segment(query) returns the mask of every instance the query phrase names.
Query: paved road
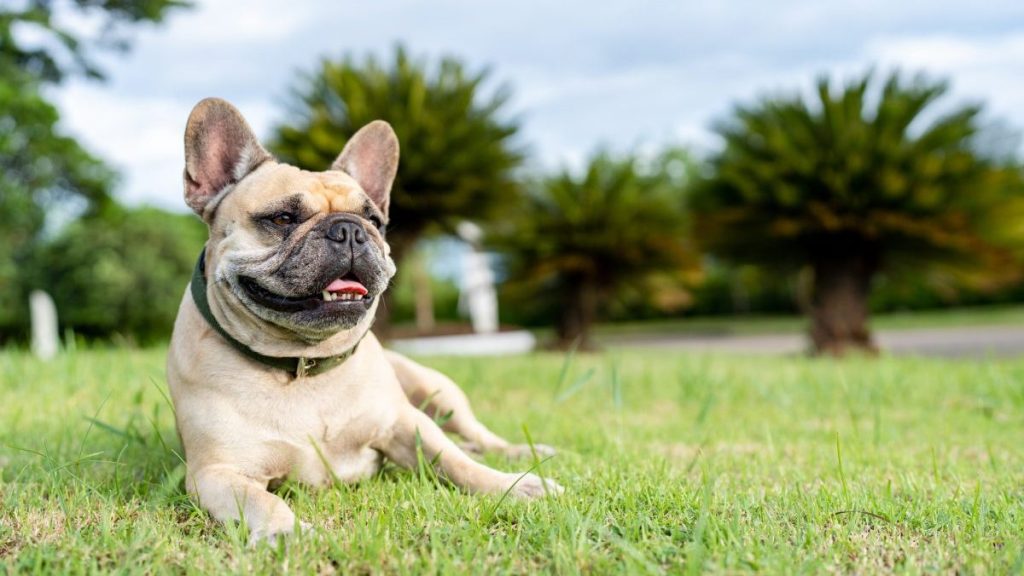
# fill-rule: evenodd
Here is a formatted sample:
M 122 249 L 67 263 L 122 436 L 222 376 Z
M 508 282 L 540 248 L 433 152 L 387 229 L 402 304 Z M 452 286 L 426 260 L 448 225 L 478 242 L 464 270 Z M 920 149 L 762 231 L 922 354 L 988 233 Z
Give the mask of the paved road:
M 947 357 L 966 357 L 981 358 L 994 356 L 1007 357 L 1024 355 L 1024 326 L 1002 326 L 876 331 L 876 337 L 882 349 L 890 354 Z M 609 346 L 657 348 L 680 350 L 767 354 L 799 354 L 807 348 L 805 337 L 801 334 L 731 335 L 688 335 L 667 335 L 633 336 L 607 339 L 603 342 Z

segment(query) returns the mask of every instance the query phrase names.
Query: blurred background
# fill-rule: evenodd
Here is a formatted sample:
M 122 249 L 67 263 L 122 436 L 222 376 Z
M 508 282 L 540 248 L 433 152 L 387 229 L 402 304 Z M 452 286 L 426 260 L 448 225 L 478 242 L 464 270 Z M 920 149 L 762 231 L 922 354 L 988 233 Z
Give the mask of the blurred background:
M 402 2 L 102 0 L 4 0 L 0 11 L 0 344 L 26 346 L 30 336 L 29 293 L 41 289 L 53 297 L 63 339 L 155 346 L 166 340 L 206 230 L 182 202 L 182 134 L 189 110 L 202 97 L 219 96 L 234 102 L 277 158 L 312 170 L 324 170 L 359 126 L 382 117 L 395 127 L 403 146 L 388 235 L 400 268 L 377 329 L 390 338 L 468 332 L 466 260 L 481 253 L 493 274 L 502 329 L 526 326 L 552 347 L 645 346 L 834 354 L 877 350 L 950 355 L 1024 352 L 1024 145 L 1024 4 L 1017 2 L 899 4 L 876 2 L 719 2 L 710 4 L 637 2 Z M 465 221 L 479 226 L 479 237 L 457 233 Z

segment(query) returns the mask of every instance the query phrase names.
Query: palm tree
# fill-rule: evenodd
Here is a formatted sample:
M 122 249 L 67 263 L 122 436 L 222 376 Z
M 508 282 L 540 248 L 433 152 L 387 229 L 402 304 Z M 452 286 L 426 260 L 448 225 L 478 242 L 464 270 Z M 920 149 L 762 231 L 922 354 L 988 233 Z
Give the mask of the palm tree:
M 726 145 L 712 160 L 712 174 L 698 186 L 690 197 L 699 241 L 714 255 L 734 261 L 754 263 L 784 269 L 809 268 L 814 281 L 809 304 L 812 343 L 817 352 L 841 354 L 850 349 L 875 350 L 868 325 L 868 298 L 873 278 L 883 269 L 890 275 L 942 271 L 972 275 L 973 280 L 994 282 L 1016 274 L 1012 247 L 1019 246 L 1023 193 L 1020 167 L 979 152 L 980 106 L 936 108 L 948 85 L 917 76 L 908 79 L 893 72 L 876 91 L 871 72 L 839 88 L 824 77 L 817 82 L 816 97 L 808 101 L 799 96 L 764 99 L 751 106 L 738 106 L 730 119 L 716 126 Z
M 664 273 L 679 273 L 694 268 L 696 260 L 686 241 L 682 194 L 684 181 L 689 175 L 689 157 L 681 151 L 671 151 L 645 166 L 633 156 L 618 158 L 603 152 L 594 155 L 579 176 L 567 170 L 537 182 L 525 193 L 521 204 L 492 238 L 492 243 L 507 255 L 510 279 L 535 302 L 546 304 L 548 313 L 555 317 L 557 345 L 563 348 L 577 342 L 584 348 L 591 347 L 590 329 L 602 310 L 622 291 L 644 286 Z

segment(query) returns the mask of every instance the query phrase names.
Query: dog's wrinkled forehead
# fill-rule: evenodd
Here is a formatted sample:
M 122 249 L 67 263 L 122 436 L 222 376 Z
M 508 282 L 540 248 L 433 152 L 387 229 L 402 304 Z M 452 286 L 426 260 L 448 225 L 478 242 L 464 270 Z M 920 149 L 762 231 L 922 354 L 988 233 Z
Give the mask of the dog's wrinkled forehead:
M 209 224 L 223 200 L 227 203 L 252 207 L 272 200 L 265 195 L 274 196 L 303 194 L 319 213 L 358 211 L 362 200 L 368 200 L 386 220 L 390 201 L 390 190 L 396 176 L 399 156 L 399 145 L 397 137 L 390 125 L 380 120 L 369 123 L 353 135 L 326 172 L 306 172 L 294 167 L 277 163 L 258 141 L 243 117 L 229 102 L 215 98 L 208 98 L 199 102 L 190 114 L 185 133 L 185 148 L 184 193 L 186 203 Z M 240 195 L 246 198 L 242 201 L 237 200 Z
M 377 211 L 367 194 L 353 178 L 342 171 L 308 172 L 287 164 L 270 163 L 243 179 L 224 200 L 226 210 L 229 205 L 252 214 L 272 207 L 287 208 L 299 208 L 307 215 L 346 212 L 362 215 Z
M 342 182 L 334 182 L 326 183 L 320 180 L 316 180 L 305 190 L 309 195 L 309 200 L 318 212 L 351 212 L 360 211 L 368 201 L 366 197 L 354 182 L 350 186 Z

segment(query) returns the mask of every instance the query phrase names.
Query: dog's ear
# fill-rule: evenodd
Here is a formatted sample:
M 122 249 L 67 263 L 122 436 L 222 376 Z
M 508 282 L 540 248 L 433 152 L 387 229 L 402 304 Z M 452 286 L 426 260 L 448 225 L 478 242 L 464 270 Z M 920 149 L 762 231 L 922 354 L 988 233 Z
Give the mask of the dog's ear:
M 187 122 L 184 141 L 185 151 L 184 192 L 186 204 L 206 220 L 215 205 L 218 195 L 231 185 L 239 181 L 261 164 L 273 158 L 259 143 L 248 124 L 236 108 L 226 101 L 216 98 L 208 98 L 199 102 L 192 111 Z
M 397 172 L 399 156 L 399 144 L 397 136 L 390 125 L 386 121 L 377 120 L 363 127 L 349 140 L 340 154 L 331 166 L 332 169 L 344 171 L 356 180 L 382 212 L 387 216 L 391 188 Z

